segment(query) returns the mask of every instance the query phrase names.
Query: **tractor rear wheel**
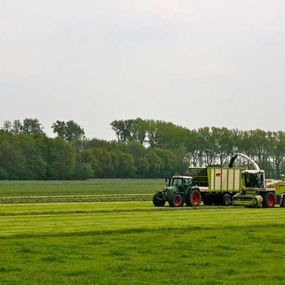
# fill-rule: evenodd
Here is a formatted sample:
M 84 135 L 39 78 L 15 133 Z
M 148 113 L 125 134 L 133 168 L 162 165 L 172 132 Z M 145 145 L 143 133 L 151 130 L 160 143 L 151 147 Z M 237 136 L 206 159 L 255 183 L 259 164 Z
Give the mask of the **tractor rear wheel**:
M 181 195 L 182 194 L 177 193 L 173 193 L 173 195 L 171 197 L 169 201 L 169 205 L 172 207 L 179 207 L 183 205 L 183 199 Z
M 263 197 L 263 207 L 269 208 L 273 208 L 275 206 L 276 202 L 276 197 L 275 193 L 271 192 L 266 193 Z
M 231 202 L 232 199 L 230 194 L 224 194 L 223 197 L 223 205 L 228 206 L 232 203 Z
M 154 194 L 153 199 L 153 205 L 159 207 L 163 207 L 165 205 L 165 201 L 162 196 L 162 193 L 160 192 L 158 192 Z
M 187 197 L 186 201 L 186 205 L 189 206 L 199 206 L 199 205 L 201 201 L 201 194 L 199 190 L 198 189 L 195 189 L 191 190 Z

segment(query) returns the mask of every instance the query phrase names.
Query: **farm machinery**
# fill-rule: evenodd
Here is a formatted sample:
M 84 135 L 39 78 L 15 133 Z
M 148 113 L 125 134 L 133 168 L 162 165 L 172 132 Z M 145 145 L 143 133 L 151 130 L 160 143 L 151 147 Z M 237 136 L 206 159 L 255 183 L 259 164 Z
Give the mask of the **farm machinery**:
M 185 201 L 187 206 L 198 206 L 201 201 L 201 196 L 200 189 L 193 186 L 192 181 L 192 177 L 188 176 L 174 176 L 166 179 L 167 185 L 163 190 L 154 194 L 153 198 L 153 202 L 154 206 L 164 206 L 166 201 L 173 207 L 177 207 L 182 206 Z
M 206 205 L 210 205 L 214 204 L 219 205 L 230 205 L 233 196 L 240 191 L 241 175 L 241 169 L 237 168 L 207 167 L 207 168 L 189 168 L 190 176 L 179 176 L 177 175 L 166 179 L 166 187 L 161 191 L 154 194 L 153 201 L 154 206 L 164 206 L 167 201 L 170 207 L 178 207 L 183 205 L 184 203 L 188 206 L 198 206 L 202 201 Z
M 261 207 L 272 208 L 277 204 L 281 207 L 285 207 L 285 181 L 277 180 L 265 180 L 265 171 L 260 169 L 257 163 L 252 160 L 255 170 L 246 170 L 242 171 L 241 175 L 242 183 L 242 187 L 240 192 L 233 196 L 232 203 L 234 205 L 240 206 L 257 207 Z M 234 157 L 231 159 L 235 159 Z
M 218 167 L 212 166 L 201 168 L 189 168 L 189 176 L 184 176 L 176 175 L 166 179 L 166 187 L 161 191 L 155 193 L 153 197 L 153 202 L 154 206 L 163 207 L 167 201 L 170 207 L 181 207 L 184 203 L 188 206 L 198 206 L 202 201 L 204 205 L 221 205 L 228 206 L 232 204 L 236 205 L 260 207 L 273 207 L 277 204 L 284 208 L 285 204 L 285 181 L 271 181 L 271 183 L 266 183 L 265 176 L 265 172 L 261 170 L 256 162 L 244 154 L 238 153 L 231 157 L 230 164 L 226 167 Z M 242 157 L 252 164 L 254 169 L 249 170 L 242 167 L 234 167 L 234 163 L 238 157 Z

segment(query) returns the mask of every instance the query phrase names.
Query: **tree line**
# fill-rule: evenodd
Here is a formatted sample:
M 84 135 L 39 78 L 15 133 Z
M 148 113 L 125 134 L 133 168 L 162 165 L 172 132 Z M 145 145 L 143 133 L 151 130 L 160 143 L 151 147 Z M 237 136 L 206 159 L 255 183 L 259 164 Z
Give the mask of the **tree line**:
M 258 162 L 261 168 L 266 170 L 267 177 L 280 178 L 285 171 L 285 133 L 281 131 L 274 132 L 259 130 L 244 131 L 235 129 L 208 127 L 191 130 L 169 122 L 141 119 L 117 120 L 110 123 L 118 139 L 110 141 L 98 139 L 87 139 L 83 128 L 73 121 L 57 121 L 51 126 L 56 137 L 51 138 L 46 135 L 43 127 L 37 119 L 27 119 L 21 121 L 17 119 L 13 122 L 5 121 L 0 131 L 0 179 L 27 180 L 81 179 L 96 178 L 151 178 L 166 177 L 175 173 L 186 174 L 189 166 L 226 165 L 229 156 L 236 152 L 243 152 Z

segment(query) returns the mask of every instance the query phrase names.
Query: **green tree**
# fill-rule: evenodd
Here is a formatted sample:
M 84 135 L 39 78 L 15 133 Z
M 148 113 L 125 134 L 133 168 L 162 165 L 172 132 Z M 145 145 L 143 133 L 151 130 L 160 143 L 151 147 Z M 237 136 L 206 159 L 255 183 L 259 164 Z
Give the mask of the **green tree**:
M 272 165 L 275 170 L 274 174 L 273 172 L 274 177 L 280 179 L 282 173 L 282 164 L 284 163 L 285 155 L 285 133 L 281 131 L 277 131 L 279 132 L 268 132 L 268 137 L 270 146 L 269 153 L 273 163 L 273 165 Z
M 154 178 L 158 178 L 160 176 L 161 166 L 162 162 L 161 159 L 157 153 L 155 148 L 150 148 L 147 152 L 145 156 L 149 164 L 149 168 L 148 177 Z
M 12 133 L 16 135 L 19 134 L 23 133 L 22 132 L 23 126 L 20 120 L 15 120 L 13 123 L 12 129 Z
M 136 164 L 137 171 L 136 176 L 141 178 L 145 178 L 152 177 L 149 175 L 150 171 L 150 163 L 149 158 L 145 155 L 141 158 L 140 158 Z
M 168 177 L 174 174 L 175 174 L 175 172 L 179 171 L 180 167 L 179 168 L 177 158 L 176 156 L 172 151 L 165 149 L 155 149 L 156 153 L 159 157 L 161 162 L 160 164 L 159 177 Z M 184 172 L 180 174 L 184 174 Z
M 82 139 L 85 135 L 84 129 L 82 128 L 76 123 L 72 120 L 71 120 L 67 122 L 57 120 L 52 126 L 53 132 L 55 133 L 60 137 L 69 142 L 78 140 Z
M 102 147 L 101 148 L 97 148 L 93 150 L 95 157 L 98 163 L 97 168 L 94 172 L 95 177 L 100 178 L 107 178 L 114 177 L 114 167 L 112 162 L 112 158 L 109 151 L 106 148 Z
M 198 129 L 199 141 L 200 141 L 199 146 L 200 159 L 200 163 L 203 165 L 210 165 L 214 163 L 216 155 L 214 147 L 215 142 L 214 141 L 211 129 L 209 127 L 206 127 Z
M 256 130 L 252 130 L 248 132 L 248 138 L 250 141 L 249 143 L 251 156 L 257 161 L 259 165 L 262 169 L 266 169 L 266 167 L 269 155 L 270 148 L 271 148 L 269 140 L 266 132 L 262 130 L 258 129 Z
M 127 125 L 126 121 L 120 120 L 116 120 L 111 123 L 112 128 L 115 132 L 117 136 L 118 141 L 128 142 L 126 141 L 128 141 L 130 137 L 130 133 L 128 129 L 128 123 Z
M 42 148 L 41 150 L 42 145 L 38 145 L 39 140 L 37 140 L 34 136 L 28 135 L 22 135 L 17 137 L 17 139 L 20 146 L 21 146 L 22 152 L 25 158 L 26 164 L 24 176 L 23 178 L 26 179 L 30 180 L 39 179 L 45 179 L 46 177 L 47 163 L 44 157 L 43 158 Z
M 25 178 L 26 163 L 25 158 L 22 151 L 20 146 L 17 141 L 13 139 L 13 136 L 9 135 L 4 135 L 2 134 L 0 138 L 0 166 L 2 174 L 2 178 L 16 180 Z
M 12 132 L 12 128 L 13 126 L 11 122 L 12 121 L 5 120 L 7 121 L 4 121 L 3 125 L 2 130 L 6 132 Z
M 93 178 L 94 174 L 98 167 L 98 163 L 93 152 L 89 149 L 84 149 L 77 154 L 75 172 L 75 178 L 78 179 L 82 179 Z
M 22 125 L 22 133 L 25 134 L 43 134 L 43 127 L 39 121 L 37 120 L 39 119 L 25 118 Z
M 201 157 L 201 151 L 199 146 L 200 144 L 199 136 L 197 130 L 192 130 L 187 138 L 186 143 L 186 153 L 184 156 L 183 161 L 189 165 L 190 166 L 194 166 L 194 167 L 198 166 L 200 155 Z
M 115 150 L 110 153 L 112 159 L 113 171 L 114 177 L 121 178 L 129 178 L 134 176 L 135 172 L 134 160 L 133 159 L 130 155 L 122 152 L 118 150 Z
M 76 155 L 74 147 L 70 144 L 66 142 L 61 138 L 57 138 L 53 139 L 50 139 L 49 142 L 48 168 L 48 178 L 51 179 L 60 179 L 58 180 L 71 179 L 74 175 L 75 165 L 76 159 L 75 161 Z
M 211 129 L 211 133 L 213 144 L 213 150 L 217 157 L 220 165 L 223 165 L 227 157 L 232 154 L 233 150 L 233 139 L 232 132 L 226 128 L 218 128 L 212 127 Z

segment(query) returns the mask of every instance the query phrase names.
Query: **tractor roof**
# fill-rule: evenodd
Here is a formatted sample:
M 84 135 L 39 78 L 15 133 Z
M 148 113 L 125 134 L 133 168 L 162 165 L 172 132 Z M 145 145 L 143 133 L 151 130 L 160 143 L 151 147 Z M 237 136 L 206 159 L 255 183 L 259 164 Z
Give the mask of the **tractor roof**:
M 245 170 L 241 173 L 248 173 L 255 174 L 260 173 L 264 173 L 264 170 Z
M 174 175 L 172 178 L 176 178 L 187 179 L 192 179 L 192 177 L 190 176 Z

